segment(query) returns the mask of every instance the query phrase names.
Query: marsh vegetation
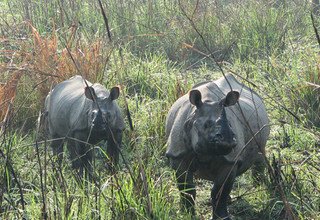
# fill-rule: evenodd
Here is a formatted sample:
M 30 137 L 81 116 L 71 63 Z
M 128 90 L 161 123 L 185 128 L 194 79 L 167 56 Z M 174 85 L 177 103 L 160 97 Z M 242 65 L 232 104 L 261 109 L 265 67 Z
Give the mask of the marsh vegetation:
M 216 79 L 228 72 L 261 95 L 266 105 L 271 123 L 271 134 L 266 147 L 269 166 L 264 183 L 258 186 L 254 184 L 249 171 L 238 178 L 231 193 L 230 213 L 237 219 L 319 219 L 320 213 L 320 66 L 318 29 L 320 25 L 320 17 L 315 13 L 311 19 L 312 6 L 310 1 L 238 0 L 196 0 L 176 1 L 128 0 L 124 1 L 110 0 L 102 2 L 103 11 L 98 1 L 82 0 L 49 1 L 19 0 L 2 0 L 0 4 L 0 164 L 0 219 L 192 219 L 190 215 L 180 210 L 178 190 L 175 183 L 174 171 L 169 168 L 166 156 L 165 118 L 173 102 L 190 90 L 195 83 Z M 121 92 L 118 102 L 126 123 L 118 172 L 111 175 L 105 163 L 106 157 L 104 144 L 96 144 L 93 167 L 96 177 L 94 181 L 80 180 L 71 168 L 71 163 L 66 150 L 62 165 L 58 166 L 49 146 L 50 140 L 43 131 L 43 126 L 39 123 L 45 97 L 54 85 L 77 74 L 93 82 L 99 82 L 109 88 L 120 84 Z M 197 181 L 196 219 L 207 219 L 211 218 L 210 195 L 211 182 Z

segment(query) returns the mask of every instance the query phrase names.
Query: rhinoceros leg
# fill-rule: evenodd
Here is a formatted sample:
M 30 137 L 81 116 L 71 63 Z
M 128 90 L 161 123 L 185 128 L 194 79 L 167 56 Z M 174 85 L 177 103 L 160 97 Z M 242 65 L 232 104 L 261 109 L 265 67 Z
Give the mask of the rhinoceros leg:
M 76 143 L 76 141 L 72 140 L 68 140 L 67 146 L 68 148 L 70 159 L 72 164 L 72 168 L 75 169 L 79 169 L 81 165 L 81 159 L 80 161 L 81 154 Z
M 118 146 L 112 141 L 111 140 L 109 145 L 108 143 L 107 152 L 109 159 L 108 163 L 108 167 L 110 167 L 112 173 L 113 172 L 115 171 L 115 167 L 118 163 L 119 159 L 119 153 Z
M 213 219 L 218 219 L 223 218 L 221 219 L 231 220 L 228 213 L 227 208 L 227 203 L 236 175 L 236 167 L 232 168 L 228 167 L 229 168 L 222 169 L 220 174 L 216 179 L 214 182 L 214 185 L 211 192 L 212 205 L 213 209 Z
M 176 176 L 178 188 L 181 194 L 181 199 L 182 207 L 187 211 L 193 214 L 195 214 L 194 203 L 196 195 L 195 185 L 193 181 L 193 173 L 189 171 L 185 171 L 177 170 L 176 172 Z
M 80 159 L 81 160 L 80 173 L 82 176 L 85 170 L 87 175 L 91 176 L 93 171 L 93 166 L 92 162 L 93 158 L 93 150 L 91 148 L 89 144 L 81 144 L 80 148 L 82 149 L 81 154 L 82 155 Z
M 176 170 L 176 175 L 177 185 L 179 190 L 181 194 L 181 203 L 183 208 L 187 211 L 193 214 L 195 214 L 194 203 L 195 205 L 196 192 L 195 185 L 193 181 L 193 173 L 196 169 L 195 166 L 194 159 L 191 155 L 187 155 L 183 158 L 179 159 L 175 159 L 171 158 L 170 161 L 171 166 Z
M 77 140 L 68 140 L 68 149 L 70 153 L 70 158 L 72 162 L 72 167 L 77 170 L 79 170 L 80 177 L 81 175 L 82 177 L 85 170 L 87 174 L 92 174 L 92 158 L 93 156 L 92 151 L 89 144 L 86 144 L 78 140 L 81 140 L 81 134 L 75 134 L 74 136 Z
M 107 154 L 109 158 L 109 160 L 107 163 L 108 167 L 109 167 L 111 172 L 114 173 L 116 169 L 116 167 L 119 161 L 119 157 L 122 140 L 122 130 L 117 130 L 119 131 L 112 131 L 112 135 L 111 133 L 108 137 Z
M 55 135 L 51 135 L 52 139 L 53 139 L 50 146 L 51 146 L 53 153 L 53 155 L 57 157 L 58 162 L 59 166 L 61 166 L 63 155 L 63 141 L 64 143 L 63 139 L 59 139 L 59 136 Z

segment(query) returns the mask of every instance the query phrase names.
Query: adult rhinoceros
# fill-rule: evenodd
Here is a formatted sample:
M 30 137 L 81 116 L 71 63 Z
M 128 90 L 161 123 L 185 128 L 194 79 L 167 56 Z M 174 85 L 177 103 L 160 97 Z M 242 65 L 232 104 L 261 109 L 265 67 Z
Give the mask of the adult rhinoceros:
M 269 122 L 266 110 L 262 100 L 258 95 L 249 88 L 237 81 L 232 75 L 229 74 L 217 80 L 203 83 L 195 87 L 187 94 L 178 99 L 171 108 L 167 117 L 166 123 L 167 147 L 166 156 L 169 158 L 171 167 L 176 170 L 176 176 L 179 190 L 181 191 L 182 203 L 189 211 L 194 212 L 194 201 L 196 194 L 195 186 L 193 182 L 193 176 L 213 181 L 214 183 L 211 193 L 212 204 L 213 208 L 213 218 L 217 218 L 230 219 L 227 209 L 227 202 L 235 177 L 243 173 L 253 165 L 257 168 L 261 166 L 264 162 L 264 150 L 269 133 L 269 127 L 267 126 Z
M 90 173 L 93 153 L 89 144 L 95 144 L 103 140 L 108 142 L 107 153 L 114 165 L 118 162 L 119 154 L 118 149 L 121 143 L 124 124 L 119 108 L 115 100 L 119 97 L 120 91 L 118 87 L 113 87 L 109 92 L 100 83 L 93 84 L 87 81 L 88 87 L 81 76 L 77 75 L 56 85 L 46 98 L 45 105 L 45 109 L 47 113 L 47 118 L 49 133 L 53 140 L 51 144 L 54 154 L 58 155 L 60 163 L 61 162 L 63 149 L 63 137 L 66 137 L 68 148 L 72 162 L 73 168 L 80 169 L 81 175 L 85 167 Z

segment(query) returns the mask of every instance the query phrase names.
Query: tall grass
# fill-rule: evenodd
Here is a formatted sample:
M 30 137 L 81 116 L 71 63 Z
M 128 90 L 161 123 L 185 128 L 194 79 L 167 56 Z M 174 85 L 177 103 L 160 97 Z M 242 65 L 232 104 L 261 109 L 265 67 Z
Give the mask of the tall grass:
M 199 50 L 208 53 L 214 53 L 219 60 L 229 59 L 234 51 L 243 59 L 249 56 L 269 56 L 276 51 L 281 52 L 287 42 L 293 35 L 298 36 L 302 34 L 310 33 L 311 27 L 305 26 L 308 10 L 307 1 L 295 2 L 288 2 L 278 7 L 270 1 L 232 1 L 227 3 L 207 1 L 145 1 L 131 0 L 129 1 L 109 1 L 103 4 L 110 22 L 112 36 L 117 43 L 124 44 L 134 53 L 143 56 L 147 53 L 157 53 L 164 54 L 173 61 L 185 61 L 192 62 L 201 57 L 199 54 L 186 48 L 184 44 L 192 45 Z M 8 19 L 12 17 L 17 21 L 28 20 L 41 33 L 51 33 L 53 24 L 63 31 L 73 26 L 79 26 L 83 35 L 90 39 L 91 36 L 100 37 L 105 36 L 104 24 L 97 1 L 82 1 L 71 0 L 63 2 L 52 1 L 40 5 L 34 1 L 27 1 L 23 3 L 14 1 L 6 2 L 7 14 Z M 195 28 L 203 35 L 207 44 L 207 49 Z M 21 11 L 15 11 L 18 7 Z M 193 24 L 189 24 L 191 19 Z

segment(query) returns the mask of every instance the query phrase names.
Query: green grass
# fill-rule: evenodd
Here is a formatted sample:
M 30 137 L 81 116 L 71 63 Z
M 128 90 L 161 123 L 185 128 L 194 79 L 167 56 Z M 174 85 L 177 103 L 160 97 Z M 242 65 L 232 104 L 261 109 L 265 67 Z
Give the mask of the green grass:
M 278 6 L 268 1 L 198 1 L 167 1 L 109 1 L 104 5 L 112 33 L 112 43 L 107 40 L 105 27 L 97 1 L 65 1 L 61 12 L 61 1 L 51 1 L 46 4 L 35 1 L 3 1 L 0 5 L 2 18 L 0 22 L 1 39 L 0 44 L 0 83 L 13 73 L 12 67 L 22 68 L 24 72 L 13 107 L 13 118 L 0 138 L 0 219 L 40 219 L 45 217 L 42 212 L 44 203 L 47 216 L 51 219 L 192 219 L 189 215 L 180 210 L 179 193 L 175 183 L 174 173 L 168 166 L 168 162 L 164 155 L 166 147 L 165 120 L 167 112 L 176 99 L 188 92 L 197 82 L 216 79 L 222 75 L 217 63 L 210 57 L 203 55 L 212 53 L 225 72 L 230 71 L 244 78 L 243 82 L 254 88 L 265 100 L 272 126 L 267 148 L 267 156 L 275 177 L 265 172 L 266 182 L 258 186 L 254 185 L 249 171 L 237 179 L 231 194 L 230 213 L 237 219 L 285 219 L 285 201 L 289 204 L 295 216 L 303 220 L 320 219 L 320 189 L 319 150 L 320 138 L 319 117 L 320 93 L 319 50 L 310 19 L 310 5 L 305 1 L 290 1 Z M 95 162 L 96 179 L 93 183 L 75 178 L 66 152 L 61 169 L 58 168 L 48 143 L 36 144 L 36 128 L 38 114 L 43 105 L 41 93 L 38 88 L 40 81 L 36 76 L 41 72 L 31 72 L 34 60 L 24 64 L 22 51 L 34 52 L 29 27 L 22 23 L 29 18 L 44 40 L 54 32 L 58 36 L 57 57 L 61 55 L 67 39 L 71 36 L 70 25 L 79 25 L 70 47 L 75 50 L 103 38 L 99 60 L 106 62 L 106 68 L 95 74 L 104 76 L 103 83 L 109 88 L 120 84 L 122 95 L 119 100 L 127 126 L 123 139 L 123 147 L 119 170 L 113 177 L 104 166 L 104 153 L 98 153 Z M 211 183 L 197 179 L 196 219 L 207 219 L 211 217 L 209 202 Z M 130 109 L 134 130 L 130 130 L 125 110 L 125 102 Z M 315 26 L 319 26 L 319 17 L 315 18 Z

